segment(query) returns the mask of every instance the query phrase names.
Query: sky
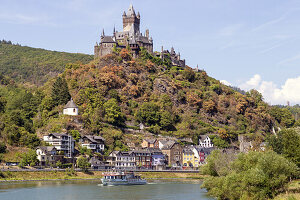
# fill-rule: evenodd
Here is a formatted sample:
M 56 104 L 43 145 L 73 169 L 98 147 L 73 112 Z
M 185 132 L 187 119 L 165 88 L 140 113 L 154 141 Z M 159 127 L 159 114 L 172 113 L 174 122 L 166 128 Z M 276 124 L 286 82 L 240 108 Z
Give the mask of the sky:
M 4 39 L 27 46 L 59 51 L 93 54 L 93 47 L 99 40 L 103 27 L 106 35 L 111 35 L 114 25 L 118 31 L 122 31 L 122 14 L 132 3 L 136 12 L 139 11 L 141 15 L 141 31 L 149 29 L 154 42 L 154 50 L 160 50 L 163 45 L 165 50 L 174 47 L 176 51 L 181 53 L 181 58 L 186 59 L 186 64 L 195 69 L 197 64 L 211 76 L 228 85 L 236 86 L 245 90 L 256 89 L 263 94 L 265 101 L 271 104 L 300 104 L 300 0 L 294 0 L 161 0 L 36 0 L 0 0 L 0 39 Z

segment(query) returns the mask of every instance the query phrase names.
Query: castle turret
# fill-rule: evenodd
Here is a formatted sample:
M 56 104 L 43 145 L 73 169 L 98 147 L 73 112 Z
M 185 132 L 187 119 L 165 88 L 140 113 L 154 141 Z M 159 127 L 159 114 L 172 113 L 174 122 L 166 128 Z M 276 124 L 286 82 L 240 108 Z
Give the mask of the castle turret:
M 140 31 L 140 17 L 139 12 L 137 17 L 134 10 L 134 9 L 132 5 L 130 5 L 128 10 L 127 15 L 124 11 L 123 18 L 123 31 L 129 31 L 133 26 L 134 33 L 139 33 Z
M 103 28 L 101 35 L 101 39 L 103 39 L 105 35 L 104 30 Z

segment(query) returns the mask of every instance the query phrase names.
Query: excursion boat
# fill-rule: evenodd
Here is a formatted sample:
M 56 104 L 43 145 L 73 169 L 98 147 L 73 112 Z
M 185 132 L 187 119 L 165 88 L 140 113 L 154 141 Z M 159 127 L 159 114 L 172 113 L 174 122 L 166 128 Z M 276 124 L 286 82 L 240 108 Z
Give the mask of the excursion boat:
M 105 172 L 103 173 L 102 173 L 104 177 L 101 179 L 102 183 L 104 186 L 109 185 L 142 185 L 147 184 L 147 181 L 139 176 L 136 175 L 132 172 Z

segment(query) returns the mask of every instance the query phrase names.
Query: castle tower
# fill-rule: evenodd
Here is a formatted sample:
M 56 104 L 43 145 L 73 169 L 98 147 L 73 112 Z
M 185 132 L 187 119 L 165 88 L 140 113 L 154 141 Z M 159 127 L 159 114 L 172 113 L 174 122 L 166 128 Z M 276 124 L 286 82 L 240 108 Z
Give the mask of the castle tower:
M 128 10 L 127 15 L 124 10 L 123 17 L 123 30 L 124 32 L 132 30 L 135 32 L 133 33 L 139 33 L 140 31 L 140 17 L 139 12 L 137 16 L 132 5 L 130 5 Z M 132 28 L 133 26 L 133 30 Z

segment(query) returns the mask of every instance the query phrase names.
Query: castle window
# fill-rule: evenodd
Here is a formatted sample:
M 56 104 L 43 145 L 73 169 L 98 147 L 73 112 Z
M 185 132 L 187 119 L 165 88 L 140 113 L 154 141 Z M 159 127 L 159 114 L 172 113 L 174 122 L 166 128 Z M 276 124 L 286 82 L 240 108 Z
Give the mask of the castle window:
M 74 114 L 75 112 L 75 107 L 73 110 Z

